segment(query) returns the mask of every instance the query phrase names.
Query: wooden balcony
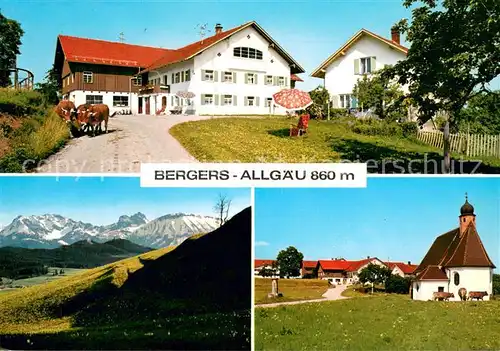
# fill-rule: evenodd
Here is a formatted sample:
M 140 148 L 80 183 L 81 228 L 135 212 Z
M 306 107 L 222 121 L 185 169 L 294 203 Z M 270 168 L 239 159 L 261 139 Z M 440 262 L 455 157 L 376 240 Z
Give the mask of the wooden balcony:
M 157 85 L 148 85 L 144 86 L 139 89 L 139 95 L 152 94 L 166 93 L 170 93 L 170 85 L 159 84 Z

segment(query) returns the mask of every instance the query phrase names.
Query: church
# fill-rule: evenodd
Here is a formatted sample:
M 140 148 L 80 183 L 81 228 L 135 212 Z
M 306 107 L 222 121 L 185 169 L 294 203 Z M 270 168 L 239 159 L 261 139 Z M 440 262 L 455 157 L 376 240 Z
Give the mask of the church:
M 432 301 L 434 292 L 446 292 L 454 294 L 450 301 L 460 301 L 459 289 L 464 288 L 468 294 L 476 292 L 487 292 L 483 300 L 488 300 L 492 293 L 493 270 L 495 266 L 489 257 L 476 230 L 476 217 L 473 206 L 468 202 L 467 194 L 464 205 L 460 208 L 459 227 L 437 237 L 415 272 L 415 279 L 412 284 L 412 300 Z

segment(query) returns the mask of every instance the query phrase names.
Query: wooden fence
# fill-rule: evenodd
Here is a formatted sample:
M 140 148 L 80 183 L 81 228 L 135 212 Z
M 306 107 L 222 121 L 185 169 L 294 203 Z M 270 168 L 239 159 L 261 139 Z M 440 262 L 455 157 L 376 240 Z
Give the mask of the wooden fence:
M 491 135 L 471 134 L 459 133 L 457 134 L 450 134 L 450 151 L 468 156 L 490 156 L 500 158 L 500 135 Z M 420 130 L 417 135 L 417 138 L 423 142 L 442 149 L 444 147 L 443 132 L 437 131 L 424 131 Z

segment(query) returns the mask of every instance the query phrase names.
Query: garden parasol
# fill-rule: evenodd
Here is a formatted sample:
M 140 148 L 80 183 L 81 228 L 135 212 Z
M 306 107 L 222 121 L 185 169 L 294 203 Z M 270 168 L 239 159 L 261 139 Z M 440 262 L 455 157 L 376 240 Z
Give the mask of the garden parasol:
M 304 109 L 311 105 L 313 102 L 308 92 L 303 91 L 296 89 L 283 89 L 273 95 L 274 103 L 286 109 L 291 111 L 300 110 Z

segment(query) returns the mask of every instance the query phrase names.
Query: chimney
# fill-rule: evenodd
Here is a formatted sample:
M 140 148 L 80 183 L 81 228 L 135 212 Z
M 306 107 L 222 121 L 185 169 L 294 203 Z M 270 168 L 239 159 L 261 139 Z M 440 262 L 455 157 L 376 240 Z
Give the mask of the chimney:
M 370 256 L 367 256 L 367 259 L 370 259 Z
M 215 33 L 216 35 L 221 33 L 223 28 L 221 24 L 219 23 L 217 23 L 215 27 Z
M 409 262 L 406 264 L 411 265 L 411 261 L 407 261 Z
M 394 27 L 392 28 L 391 29 L 391 40 L 396 43 L 399 44 L 400 44 L 400 33 L 398 29 Z

